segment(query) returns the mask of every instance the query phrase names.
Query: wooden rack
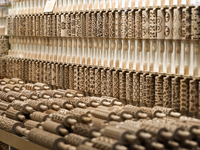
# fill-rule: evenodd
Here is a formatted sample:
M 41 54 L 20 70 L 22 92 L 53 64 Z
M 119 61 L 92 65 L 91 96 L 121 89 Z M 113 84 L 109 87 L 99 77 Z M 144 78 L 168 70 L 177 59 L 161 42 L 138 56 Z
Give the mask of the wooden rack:
M 7 132 L 3 130 L 0 129 L 0 141 L 13 147 L 20 150 L 48 150 L 48 149 L 38 145 L 27 140 L 23 138 Z

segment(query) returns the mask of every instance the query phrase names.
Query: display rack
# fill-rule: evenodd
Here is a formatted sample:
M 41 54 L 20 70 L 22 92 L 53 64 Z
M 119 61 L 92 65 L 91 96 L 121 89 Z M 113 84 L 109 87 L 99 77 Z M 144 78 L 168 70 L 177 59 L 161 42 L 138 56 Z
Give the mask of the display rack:
M 6 132 L 0 129 L 0 141 L 4 142 L 4 143 L 8 144 L 8 145 L 20 150 L 48 150 L 48 149 L 38 145 L 29 141 L 22 137 L 17 136 L 13 134 Z

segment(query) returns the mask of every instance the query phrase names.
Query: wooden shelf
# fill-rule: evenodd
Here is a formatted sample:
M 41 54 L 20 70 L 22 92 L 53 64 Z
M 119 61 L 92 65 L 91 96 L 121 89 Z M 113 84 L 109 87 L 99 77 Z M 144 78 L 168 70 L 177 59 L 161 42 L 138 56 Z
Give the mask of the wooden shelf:
M 41 146 L 31 142 L 23 138 L 7 132 L 3 130 L 0 129 L 0 141 L 2 141 L 2 142 L 7 144 L 17 149 L 22 150 L 50 150 Z

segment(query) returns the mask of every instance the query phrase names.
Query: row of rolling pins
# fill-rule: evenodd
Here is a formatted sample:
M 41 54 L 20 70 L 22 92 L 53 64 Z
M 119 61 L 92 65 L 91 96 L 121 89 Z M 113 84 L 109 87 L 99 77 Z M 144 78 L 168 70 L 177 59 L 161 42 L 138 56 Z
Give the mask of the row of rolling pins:
M 84 66 L 72 64 L 68 64 L 57 62 L 45 61 L 41 61 L 30 59 L 7 58 L 2 60 L 0 64 L 1 70 L 1 76 L 8 77 L 17 77 L 22 79 L 28 82 L 34 83 L 39 82 L 45 83 L 52 86 L 53 89 L 71 89 L 80 91 L 86 95 L 95 96 L 108 96 L 117 98 L 125 104 L 134 104 L 137 106 L 147 106 L 151 107 L 156 106 L 162 106 L 168 108 L 172 108 L 177 111 L 180 111 L 188 115 L 188 112 L 193 113 L 193 116 L 196 117 L 199 111 L 199 80 L 180 76 L 148 73 L 149 72 L 144 73 L 131 71 L 117 70 L 106 68 L 99 68 L 95 66 Z
M 198 6 L 178 6 L 173 7 L 159 8 L 136 8 L 128 10 L 113 10 L 73 12 L 69 12 L 62 14 L 58 13 L 50 14 L 16 15 L 7 17 L 7 27 L 9 36 L 14 36 L 14 40 L 10 40 L 14 51 L 18 51 L 24 49 L 27 51 L 35 52 L 41 49 L 42 53 L 53 53 L 59 55 L 65 55 L 74 57 L 76 63 L 83 57 L 93 59 L 96 66 L 100 64 L 100 65 L 142 70 L 147 70 L 159 72 L 172 73 L 199 76 L 200 74 L 198 55 L 199 55 L 199 41 L 193 39 L 199 39 L 200 35 L 199 20 L 199 14 L 200 10 Z M 43 46 L 37 46 L 42 44 L 41 36 L 50 37 L 48 47 L 44 50 Z M 33 38 L 19 40 L 20 37 L 30 36 Z M 64 40 L 59 37 L 69 37 Z M 92 59 L 89 63 L 93 63 Z
M 45 36 L 49 37 L 53 36 L 62 37 L 83 37 L 88 38 L 92 37 L 107 38 L 125 38 L 148 39 L 172 40 L 191 39 L 199 39 L 199 17 L 198 15 L 200 10 L 198 6 L 184 6 L 178 5 L 176 6 L 168 7 L 146 8 L 131 8 L 127 9 L 99 10 L 89 11 L 91 10 L 83 11 L 76 11 L 74 12 L 70 11 L 65 13 L 43 14 L 36 14 L 12 15 L 8 16 L 7 21 L 7 27 L 8 35 L 15 36 Z
M 152 108 L 146 107 L 139 107 L 131 105 L 124 105 L 116 98 L 106 96 L 98 97 L 93 96 L 89 97 L 85 97 L 83 93 L 75 90 L 64 90 L 60 89 L 54 90 L 50 90 L 50 87 L 44 83 L 37 83 L 33 84 L 29 83 L 25 84 L 25 82 L 18 78 L 13 78 L 11 79 L 5 78 L 0 80 L 1 87 L 0 98 L 0 129 L 7 131 L 20 136 L 25 135 L 28 139 L 30 141 L 50 149 L 69 150 L 95 150 L 99 149 L 116 150 L 124 150 L 167 149 L 179 149 L 183 148 L 190 149 L 199 149 L 200 141 L 199 137 L 200 131 L 199 120 L 194 118 L 182 116 L 177 112 L 174 109 L 156 106 Z

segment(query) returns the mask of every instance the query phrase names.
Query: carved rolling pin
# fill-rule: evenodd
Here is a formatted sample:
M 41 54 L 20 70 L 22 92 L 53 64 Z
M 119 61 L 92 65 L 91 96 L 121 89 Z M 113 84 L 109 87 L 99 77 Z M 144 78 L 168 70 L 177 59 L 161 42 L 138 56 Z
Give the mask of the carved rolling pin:
M 45 99 L 41 98 L 37 100 L 43 103 L 47 106 L 49 107 L 49 109 L 59 110 L 60 108 L 60 106 L 52 99 Z
M 144 113 L 148 114 L 148 116 L 152 118 L 157 117 L 162 118 L 166 116 L 163 112 L 162 114 L 162 111 L 152 108 L 146 107 L 139 107 Z
M 36 91 L 37 96 L 40 98 L 46 99 L 50 98 L 50 97 L 45 90 L 41 91 Z
M 126 121 L 122 123 L 112 121 L 108 123 L 110 124 L 108 125 L 115 126 L 116 126 L 122 129 L 124 129 L 130 132 L 136 136 L 137 136 L 137 138 L 141 140 L 141 139 L 143 140 L 152 138 L 152 135 L 150 133 L 146 132 L 144 128 L 141 127 L 141 123 L 139 122 L 135 122 L 131 120 L 126 120 Z M 131 127 L 134 126 L 134 128 Z
M 119 99 L 112 97 L 106 96 L 102 96 L 102 98 L 104 98 L 109 101 L 112 105 L 122 105 L 122 102 L 119 101 Z
M 45 147 L 49 149 L 55 149 L 72 150 L 76 150 L 76 148 L 71 146 L 72 145 L 66 144 L 65 143 L 65 139 L 63 137 L 47 132 L 37 128 L 33 128 L 35 129 L 31 129 L 27 134 L 28 140 L 32 142 Z
M 83 97 L 84 95 L 84 93 L 80 91 L 69 89 L 66 90 L 66 91 L 72 94 L 73 97 Z M 63 90 L 57 89 L 61 91 Z
M 87 124 L 92 122 L 92 120 L 89 116 L 88 113 L 89 115 L 89 111 L 87 109 L 75 108 L 73 109 L 71 109 L 70 112 L 75 119 L 80 123 L 86 123 Z
M 71 133 L 69 134 L 64 137 L 67 143 L 68 143 L 72 145 L 77 147 L 78 146 L 82 144 L 87 145 L 92 145 L 92 143 L 90 143 L 90 139 L 87 138 L 79 135 L 77 134 Z
M 49 115 L 52 121 L 56 122 L 61 123 L 65 126 L 67 127 L 71 127 L 73 125 L 77 123 L 77 122 L 73 117 L 71 114 L 67 114 L 65 115 L 57 113 L 54 113 Z
M 118 140 L 104 136 L 99 136 L 101 137 L 94 138 L 91 140 L 93 144 L 93 147 L 98 148 L 105 149 L 120 150 L 128 150 L 128 148 L 122 145 Z M 144 149 L 139 149 L 142 150 Z
M 11 84 L 6 84 L 5 86 L 11 90 L 14 91 L 19 92 L 20 90 L 20 89 L 17 85 Z
M 25 86 L 21 84 L 14 84 L 14 86 L 18 87 L 20 91 L 25 89 Z
M 35 84 L 38 88 L 39 86 L 41 90 L 49 90 L 50 88 L 47 84 L 43 83 L 35 83 Z
M 169 122 L 165 122 L 164 120 L 160 119 L 156 120 L 158 121 L 157 124 L 159 124 L 160 127 L 164 127 L 174 135 L 172 135 L 173 139 L 174 139 L 178 141 L 180 141 L 184 139 L 188 139 L 190 136 L 191 135 L 190 132 L 189 132 L 185 130 L 184 130 L 183 126 L 180 126 L 176 124 Z
M 72 104 L 70 102 L 60 98 L 52 98 L 61 108 L 65 108 L 69 110 L 73 108 L 74 108 Z
M 48 117 L 49 119 L 49 115 L 48 114 L 36 111 L 30 114 L 30 118 L 35 121 L 42 122 L 46 121 L 47 119 Z
M 24 123 L 26 129 L 29 130 L 33 129 L 34 128 L 38 128 L 42 129 L 42 127 L 41 123 L 33 120 L 25 120 Z
M 10 80 L 12 79 L 5 78 L 1 80 L 3 81 L 7 84 L 14 84 L 16 83 Z
M 15 109 L 24 113 L 25 114 L 29 114 L 33 112 L 33 108 L 27 103 L 23 101 L 18 100 L 14 100 L 11 104 L 11 106 Z
M 94 98 L 90 97 L 82 97 L 81 100 L 85 103 L 87 107 L 91 107 L 89 106 L 94 107 L 98 107 L 99 106 L 99 102 L 97 102 Z
M 130 111 L 134 118 L 139 119 L 143 119 L 148 117 L 148 115 L 141 110 L 140 107 L 135 106 L 131 105 L 125 105 L 124 108 L 126 111 Z
M 9 108 L 11 104 L 7 102 L 1 101 L 0 102 L 0 110 L 2 110 L 6 111 L 8 108 L 9 110 Z
M 21 91 L 21 93 L 25 95 L 28 99 L 32 99 L 37 100 L 38 98 L 37 94 L 29 90 L 25 90 L 27 89 Z
M 119 116 L 120 116 L 122 120 L 130 119 L 134 118 L 133 117 L 130 111 L 128 111 L 125 109 L 124 108 L 124 107 L 116 105 L 115 106 L 109 107 L 104 106 L 100 106 L 97 108 L 110 111 L 114 112 Z
M 112 126 L 108 126 L 106 127 L 100 131 L 103 136 L 107 136 L 108 137 L 113 138 L 120 141 L 124 144 L 129 144 L 133 142 L 136 142 L 137 138 L 137 137 L 130 132 L 124 129 L 119 128 Z
M 176 117 L 180 117 L 182 115 L 180 113 L 175 111 L 173 108 L 169 108 L 157 106 L 156 106 L 153 108 L 161 111 L 168 116 Z
M 11 107 L 7 110 L 6 109 L 5 115 L 6 113 L 6 117 L 19 121 L 24 121 L 26 118 L 22 112 L 14 109 Z
M 117 116 L 115 112 L 112 112 L 96 108 L 97 109 L 91 110 L 91 114 L 95 117 L 106 120 L 111 121 L 119 121 L 122 119 L 118 116 Z
M 24 81 L 18 78 L 13 78 L 10 80 L 10 82 L 14 82 L 16 84 L 24 84 Z
M 111 104 L 106 98 L 100 97 L 91 96 L 90 99 L 92 101 L 94 101 L 100 104 L 101 105 L 107 106 L 111 106 Z
M 35 84 L 28 83 L 26 84 L 25 85 L 26 90 L 34 91 L 37 90 L 41 90 L 40 86 L 35 85 Z
M 101 136 L 101 134 L 98 129 L 89 125 L 81 123 L 76 123 L 76 124 L 71 127 L 71 128 L 73 132 L 74 133 L 84 136 L 90 138 Z
M 28 98 L 23 94 L 18 92 L 13 91 L 9 91 L 8 94 L 12 95 L 12 96 L 16 98 L 14 99 L 25 100 Z
M 56 98 L 61 98 L 62 96 L 63 95 L 59 94 L 60 93 L 54 90 L 45 90 L 45 91 L 47 94 L 48 95 L 51 97 Z
M 11 102 L 16 99 L 15 98 L 15 97 L 8 93 L 7 93 L 0 91 L 0 99 L 1 99 L 7 102 Z
M 10 90 L 7 86 L 3 85 L 1 85 L 0 88 L 1 91 L 5 92 L 9 92 Z
M 76 107 L 85 108 L 86 106 L 86 105 L 82 100 L 82 99 L 77 97 L 71 98 L 69 98 L 63 97 L 64 100 L 72 105 L 74 106 L 72 107 Z
M 20 135 L 18 136 L 24 135 L 24 133 L 26 130 L 24 127 L 23 123 L 22 123 L 18 121 L 7 118 L 3 116 L 0 116 L 0 129 L 4 130 L 5 131 L 9 132 L 13 134 Z
M 33 109 L 39 111 L 43 111 L 41 112 L 48 110 L 48 108 L 43 102 L 35 100 L 28 99 L 23 102 L 25 102 L 29 104 Z
M 7 83 L 2 79 L 0 79 L 0 85 L 5 85 Z
M 55 91 L 59 93 L 59 94 L 64 96 L 67 97 L 74 97 L 74 96 L 70 91 L 61 89 L 56 89 L 58 90 L 53 90 Z
M 44 130 L 58 135 L 64 136 L 68 134 L 68 130 L 61 124 L 56 122 L 54 122 L 50 120 L 46 120 L 46 121 L 42 123 L 42 126 Z

